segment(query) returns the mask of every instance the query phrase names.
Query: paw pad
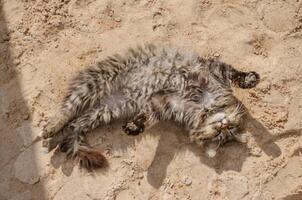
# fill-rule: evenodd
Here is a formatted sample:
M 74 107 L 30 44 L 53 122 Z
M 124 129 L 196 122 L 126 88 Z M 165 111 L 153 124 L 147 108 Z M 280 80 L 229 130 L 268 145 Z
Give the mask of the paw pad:
M 251 72 L 247 74 L 244 79 L 245 85 L 244 83 L 245 87 L 246 88 L 252 88 L 256 86 L 259 82 L 260 78 L 260 75 L 257 73 L 255 72 Z

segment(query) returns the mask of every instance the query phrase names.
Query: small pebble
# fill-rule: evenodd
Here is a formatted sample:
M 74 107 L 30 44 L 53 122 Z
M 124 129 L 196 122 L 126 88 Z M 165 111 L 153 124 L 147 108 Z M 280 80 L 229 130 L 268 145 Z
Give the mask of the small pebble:
M 144 178 L 144 174 L 142 173 L 141 172 L 138 176 L 139 179 L 143 179 Z
M 115 18 L 116 23 L 117 22 L 121 22 L 122 21 L 121 18 L 117 18 L 119 17 Z
M 221 55 L 219 53 L 215 53 L 214 56 L 215 57 L 219 57 Z
M 182 180 L 182 181 L 186 186 L 190 186 L 192 184 L 192 180 L 188 177 L 184 177 Z
M 48 154 L 49 153 L 48 148 L 44 147 L 41 148 L 43 154 Z
M 15 65 L 18 65 L 22 62 L 18 59 L 16 59 L 13 61 Z
M 23 120 L 28 120 L 30 116 L 29 115 L 28 113 L 27 113 L 23 115 Z

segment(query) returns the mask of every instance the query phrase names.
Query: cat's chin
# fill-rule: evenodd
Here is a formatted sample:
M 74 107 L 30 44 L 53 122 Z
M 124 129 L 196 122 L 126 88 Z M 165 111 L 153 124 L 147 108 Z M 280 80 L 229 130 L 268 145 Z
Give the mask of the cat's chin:
M 216 157 L 218 149 L 220 148 L 224 148 L 222 146 L 218 145 L 215 143 L 211 143 L 207 145 L 205 152 L 207 157 L 212 158 Z M 244 143 L 244 144 L 248 142 L 248 138 L 246 134 L 244 133 L 245 134 L 241 134 L 233 135 L 235 141 L 236 141 L 240 143 Z

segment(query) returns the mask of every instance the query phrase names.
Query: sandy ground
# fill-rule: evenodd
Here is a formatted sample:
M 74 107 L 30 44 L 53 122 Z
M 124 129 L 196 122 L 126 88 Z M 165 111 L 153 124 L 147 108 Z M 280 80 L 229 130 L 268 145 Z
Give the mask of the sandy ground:
M 54 199 L 99 200 L 161 199 L 168 200 L 238 199 L 265 200 L 276 199 L 295 200 L 302 199 L 302 92 L 302 0 L 123 0 L 119 1 L 99 0 L 2 0 L 0 18 L 0 200 Z M 47 154 L 35 139 L 48 119 L 57 109 L 69 79 L 78 71 L 112 53 L 122 52 L 126 49 L 146 42 L 167 43 L 186 48 L 208 57 L 216 56 L 242 70 L 255 70 L 263 76 L 261 82 L 254 90 L 235 90 L 236 95 L 242 100 L 250 112 L 247 127 L 249 142 L 245 145 L 234 143 L 227 144 L 213 160 L 205 156 L 203 150 L 189 143 L 182 129 L 172 124 L 163 124 L 138 137 L 129 137 L 122 134 L 120 122 L 99 129 L 93 132 L 90 143 L 102 150 L 106 155 L 110 163 L 109 168 L 90 174 L 80 170 L 60 154 Z

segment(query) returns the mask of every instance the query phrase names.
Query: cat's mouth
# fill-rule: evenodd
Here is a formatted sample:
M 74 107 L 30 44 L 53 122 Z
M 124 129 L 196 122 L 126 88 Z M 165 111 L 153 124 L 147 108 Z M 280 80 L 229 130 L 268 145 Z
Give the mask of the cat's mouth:
M 228 141 L 229 138 L 233 138 L 234 134 L 234 133 L 231 129 L 234 127 L 230 126 L 230 125 L 226 119 L 222 119 L 224 120 L 219 121 L 216 129 L 217 131 L 216 136 L 211 140 L 214 141 L 218 141 L 219 145 L 219 146 L 223 144 Z
M 211 140 L 213 141 L 217 141 L 218 143 L 218 147 L 216 148 L 218 148 L 225 143 L 231 139 L 234 138 L 234 134 L 233 131 L 228 128 L 228 126 L 225 126 L 221 127 L 221 128 L 219 132 L 217 132 L 217 135 Z
M 228 129 L 229 128 L 229 124 L 227 120 L 225 119 L 223 119 L 219 124 L 220 127 L 218 127 L 222 130 Z
M 224 144 L 229 141 L 233 140 L 237 141 L 241 143 L 245 143 L 247 142 L 247 138 L 245 134 L 236 133 L 234 130 L 234 128 L 231 128 L 227 125 L 223 125 L 220 130 L 215 137 L 211 140 L 212 142 L 213 143 L 209 145 L 206 151 L 207 155 L 212 158 L 215 157 L 216 154 L 219 148 Z
M 238 133 L 236 128 L 231 125 L 226 119 L 224 119 L 219 122 L 219 123 L 216 136 L 210 141 L 214 142 L 218 142 L 217 147 L 217 149 L 224 144 L 229 141 L 234 140 L 242 143 L 246 143 L 246 137 L 244 134 Z

